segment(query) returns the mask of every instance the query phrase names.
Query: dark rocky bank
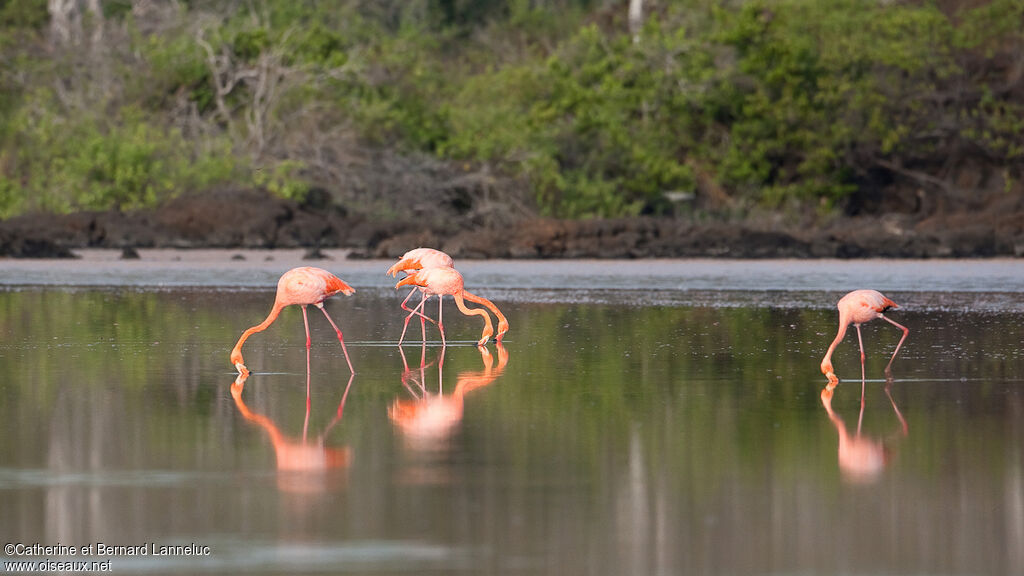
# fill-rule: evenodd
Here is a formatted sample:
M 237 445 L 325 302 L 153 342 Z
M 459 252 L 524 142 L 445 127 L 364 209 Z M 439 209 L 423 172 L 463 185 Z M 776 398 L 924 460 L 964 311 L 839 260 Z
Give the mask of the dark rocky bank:
M 527 220 L 506 228 L 439 227 L 415 222 L 373 222 L 325 202 L 301 204 L 257 191 L 226 191 L 173 199 L 158 209 L 129 212 L 84 212 L 66 215 L 31 214 L 0 221 L 0 257 L 47 258 L 71 257 L 74 248 L 352 248 L 352 257 L 395 258 L 414 246 L 438 247 L 457 258 L 656 258 L 687 257 L 778 258 L 850 258 L 873 257 L 914 258 L 1024 256 L 1024 200 L 1017 193 L 989 199 L 984 206 L 924 216 L 910 212 L 838 217 L 823 225 L 800 228 L 755 223 L 697 222 L 682 218 L 641 217 L 624 219 L 575 221 L 548 219 Z

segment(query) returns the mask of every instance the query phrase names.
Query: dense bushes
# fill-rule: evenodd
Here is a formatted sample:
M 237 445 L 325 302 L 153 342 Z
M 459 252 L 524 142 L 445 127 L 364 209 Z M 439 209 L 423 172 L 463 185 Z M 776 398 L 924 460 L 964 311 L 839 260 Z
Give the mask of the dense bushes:
M 352 201 L 349 169 L 368 146 L 432 156 L 527 183 L 524 192 L 542 214 L 576 217 L 668 212 L 671 192 L 710 194 L 732 207 L 796 205 L 831 207 L 880 170 L 946 188 L 942 167 L 965 154 L 977 154 L 1017 178 L 1024 162 L 1024 81 L 1018 65 L 1024 57 L 1024 8 L 1018 0 L 995 0 L 979 8 L 943 11 L 933 3 L 872 3 L 855 0 L 786 0 L 719 3 L 708 0 L 660 2 L 636 37 L 626 31 L 625 5 L 606 8 L 585 1 L 509 2 L 268 2 L 252 13 L 235 13 L 217 1 L 157 10 L 107 10 L 104 18 L 81 19 L 78 39 L 60 44 L 49 30 L 42 0 L 0 0 L 0 216 L 31 209 L 134 208 L 178 193 L 226 185 L 265 186 L 297 198 L 312 184 Z

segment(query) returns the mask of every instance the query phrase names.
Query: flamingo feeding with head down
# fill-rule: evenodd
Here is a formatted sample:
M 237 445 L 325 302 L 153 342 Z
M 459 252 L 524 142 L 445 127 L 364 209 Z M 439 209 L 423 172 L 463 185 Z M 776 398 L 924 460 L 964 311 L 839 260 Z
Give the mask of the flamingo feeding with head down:
M 341 344 L 350 372 L 354 373 L 341 331 L 323 307 L 323 300 L 340 292 L 348 296 L 355 292 L 353 288 L 328 271 L 314 267 L 298 267 L 285 272 L 279 280 L 274 304 L 267 318 L 262 322 L 244 331 L 230 354 L 230 361 L 242 375 L 249 375 L 241 351 L 243 343 L 253 334 L 267 329 L 276 319 L 284 307 L 291 305 L 301 305 L 306 335 L 307 373 L 309 370 L 309 352 L 311 345 L 306 307 L 311 304 L 320 309 L 333 327 Z
M 439 250 L 421 247 L 406 252 L 399 260 L 386 271 L 389 276 L 397 276 L 398 272 L 403 271 L 407 272 L 443 266 L 454 267 L 454 262 L 451 256 Z M 403 341 L 411 318 L 415 315 L 420 316 L 423 340 L 426 340 L 425 324 L 427 320 L 434 321 L 421 312 L 429 295 L 419 287 L 414 287 L 401 304 L 401 308 L 409 313 L 405 318 L 402 333 L 399 342 L 399 346 Z M 408 308 L 407 303 L 418 289 L 422 294 L 421 303 L 414 309 Z
M 419 270 L 408 275 L 396 284 L 396 289 L 402 286 L 409 285 L 416 286 L 423 290 L 425 297 L 437 295 L 439 299 L 439 315 L 437 323 L 442 339 L 442 345 L 446 345 L 442 316 L 443 312 L 443 295 L 450 295 L 454 298 L 456 305 L 464 315 L 478 315 L 484 317 L 485 327 L 477 346 L 484 346 L 493 333 L 490 317 L 485 310 L 479 308 L 471 309 L 465 306 L 464 299 L 485 306 L 495 313 L 499 317 L 497 341 L 499 341 L 508 328 L 507 321 L 494 304 L 488 300 L 465 291 L 463 276 L 453 268 L 444 266 Z
M 837 304 L 839 312 L 839 327 L 838 332 L 822 361 L 820 367 L 823 374 L 828 378 L 830 387 L 834 387 L 840 381 L 834 373 L 831 358 L 833 352 L 845 335 L 848 326 L 852 323 L 857 332 L 862 370 L 862 382 L 865 378 L 865 355 L 860 328 L 861 324 L 877 318 L 881 318 L 901 329 L 903 334 L 885 370 L 886 374 L 890 374 L 892 363 L 909 333 L 909 329 L 883 315 L 887 310 L 899 307 L 896 303 L 875 290 L 855 290 L 842 297 Z

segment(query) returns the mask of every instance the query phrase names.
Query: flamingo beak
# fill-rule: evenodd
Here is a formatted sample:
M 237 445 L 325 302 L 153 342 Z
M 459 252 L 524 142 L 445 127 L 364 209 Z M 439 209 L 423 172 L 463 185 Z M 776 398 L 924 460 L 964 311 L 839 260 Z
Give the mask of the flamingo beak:
M 410 285 L 415 285 L 414 276 L 410 275 L 402 279 L 396 284 L 395 288 L 397 289 L 403 286 Z
M 421 267 L 418 260 L 407 259 L 403 259 L 391 266 L 387 271 L 387 275 L 396 276 L 398 272 L 413 269 L 418 269 Z

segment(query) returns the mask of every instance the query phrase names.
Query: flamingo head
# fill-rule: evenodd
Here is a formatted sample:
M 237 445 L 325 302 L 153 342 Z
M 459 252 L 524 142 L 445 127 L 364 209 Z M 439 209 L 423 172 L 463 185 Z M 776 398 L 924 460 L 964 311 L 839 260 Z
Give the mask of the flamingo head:
M 838 384 L 839 380 L 837 376 L 834 374 L 834 370 L 832 365 L 830 361 L 826 359 L 822 361 L 820 368 L 822 373 L 828 378 L 830 387 L 833 387 Z
M 409 285 L 416 286 L 420 286 L 417 282 L 417 275 L 414 273 L 405 277 L 398 282 L 395 287 L 397 289 L 403 286 Z
M 501 341 L 504 334 L 509 330 L 509 326 L 507 321 L 502 320 L 498 322 L 497 329 L 497 334 L 495 338 L 496 341 L 499 342 Z
M 493 333 L 493 329 L 491 327 L 488 322 L 483 331 L 481 337 L 478 342 L 478 346 L 485 346 L 490 339 Z
M 231 352 L 230 359 L 231 363 L 238 370 L 239 376 L 243 379 L 249 376 L 249 371 L 245 365 L 240 349 L 236 349 Z
M 413 258 L 403 258 L 393 265 L 387 270 L 387 274 L 391 276 L 396 276 L 401 271 L 422 269 L 419 259 Z

